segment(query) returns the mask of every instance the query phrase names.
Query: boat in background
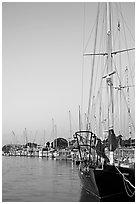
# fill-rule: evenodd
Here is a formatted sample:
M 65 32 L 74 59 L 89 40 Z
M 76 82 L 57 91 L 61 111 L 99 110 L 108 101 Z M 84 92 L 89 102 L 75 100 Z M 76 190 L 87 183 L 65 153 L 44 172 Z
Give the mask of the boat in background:
M 58 150 L 58 155 L 56 156 L 56 160 L 61 160 L 72 161 L 72 157 L 73 159 L 72 155 L 72 151 L 71 150 L 66 148 L 67 149 L 62 149 Z
M 128 48 L 126 41 L 123 45 L 119 40 L 116 45 L 116 41 L 123 29 L 124 33 L 123 41 L 127 39 L 125 36 L 125 23 L 120 6 L 116 3 L 99 3 L 98 6 L 95 31 L 95 38 L 93 44 L 93 53 L 84 53 L 84 56 L 92 56 L 92 66 L 89 99 L 86 121 L 86 130 L 80 130 L 74 133 L 74 137 L 77 142 L 77 146 L 79 150 L 80 159 L 81 161 L 79 167 L 79 175 L 84 189 L 93 195 L 100 201 L 135 201 L 135 147 L 132 146 L 128 147 L 119 142 L 125 141 L 122 139 L 121 130 L 123 127 L 129 134 L 130 140 L 132 136 L 131 134 L 134 126 L 131 114 L 134 113 L 134 105 L 131 109 L 130 102 L 135 102 L 130 100 L 130 96 L 134 97 L 134 94 L 130 95 L 129 88 L 134 86 L 132 76 L 128 73 L 131 69 L 130 64 L 126 65 L 127 59 L 131 58 L 130 54 L 136 48 Z M 112 27 L 115 28 L 115 24 L 112 22 L 117 14 L 116 25 L 116 32 L 112 31 Z M 95 58 L 103 57 L 104 59 L 96 62 Z M 116 58 L 118 54 L 120 64 L 118 65 Z M 100 16 L 104 7 L 105 15 Z M 128 117 L 129 126 L 125 122 Z M 113 5 L 115 5 L 116 11 L 112 14 L 114 10 Z M 101 35 L 99 42 L 98 40 L 99 36 L 98 31 Z M 127 57 L 122 57 L 122 54 L 127 55 Z M 106 137 L 105 138 L 103 129 L 104 128 Z M 105 48 L 105 51 L 102 51 L 101 48 Z M 105 39 L 103 39 L 103 34 L 105 34 Z M 125 68 L 124 72 L 122 72 L 122 68 Z M 117 137 L 115 132 L 119 133 Z M 98 23 L 102 21 L 102 25 Z M 105 41 L 107 45 L 103 45 Z M 102 61 L 102 65 L 98 64 Z M 121 125 L 123 121 L 124 126 Z M 129 75 L 131 80 L 128 79 Z M 122 79 L 126 76 L 125 80 Z M 99 51 L 96 51 L 98 47 Z M 131 59 L 134 59 L 133 55 Z M 124 107 L 124 101 L 126 105 Z M 124 61 L 122 65 L 122 60 Z

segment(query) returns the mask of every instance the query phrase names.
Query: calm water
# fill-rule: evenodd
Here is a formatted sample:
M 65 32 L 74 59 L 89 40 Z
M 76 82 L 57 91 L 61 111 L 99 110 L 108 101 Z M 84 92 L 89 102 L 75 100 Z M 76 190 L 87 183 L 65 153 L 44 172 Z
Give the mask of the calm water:
M 58 161 L 49 159 L 20 157 L 10 157 L 6 156 L 2 158 L 2 201 L 5 202 L 65 202 L 92 201 L 96 201 L 92 197 L 87 194 L 81 187 L 80 180 L 78 176 L 78 166 L 74 165 L 72 162 L 68 161 L 69 162 L 63 161 Z

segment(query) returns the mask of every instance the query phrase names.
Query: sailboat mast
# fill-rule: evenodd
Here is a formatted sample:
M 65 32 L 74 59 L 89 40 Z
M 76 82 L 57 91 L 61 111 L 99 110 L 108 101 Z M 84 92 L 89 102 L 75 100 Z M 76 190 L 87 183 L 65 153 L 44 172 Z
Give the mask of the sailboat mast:
M 54 143 L 56 149 L 57 147 L 57 125 L 54 125 L 55 131 L 55 145 Z
M 80 109 L 80 105 L 79 107 L 79 131 L 81 131 L 81 116 Z
M 112 75 L 109 74 L 112 73 L 113 69 L 112 71 L 112 41 L 111 24 L 111 6 L 110 2 L 107 2 L 107 54 L 108 52 L 107 61 L 107 69 L 108 77 L 107 75 L 106 80 L 108 87 L 108 130 L 113 129 L 114 125 L 114 116 L 113 93 L 112 87 L 113 85 Z M 113 164 L 114 162 L 114 152 L 112 150 L 112 137 L 113 136 L 109 135 L 110 136 L 110 164 Z M 109 130 L 108 133 L 108 134 L 110 134 Z
M 111 6 L 110 2 L 107 2 L 107 51 L 108 55 L 107 60 L 107 73 L 112 73 L 113 69 L 112 71 L 112 54 L 111 56 L 112 50 L 112 42 L 111 25 Z M 109 112 L 108 119 L 109 117 L 108 124 L 108 128 L 113 128 L 114 126 L 114 112 L 113 103 L 113 99 L 112 84 L 113 84 L 112 79 L 112 75 L 106 78 L 108 86 L 109 86 Z
M 70 139 L 72 139 L 72 131 L 71 118 L 71 113 L 69 109 L 69 118 L 70 130 Z
M 53 149 L 55 146 L 54 142 L 55 144 L 54 139 L 55 139 L 54 136 L 54 119 L 52 117 L 52 131 L 53 143 Z
M 44 147 L 45 145 L 45 128 L 44 130 Z

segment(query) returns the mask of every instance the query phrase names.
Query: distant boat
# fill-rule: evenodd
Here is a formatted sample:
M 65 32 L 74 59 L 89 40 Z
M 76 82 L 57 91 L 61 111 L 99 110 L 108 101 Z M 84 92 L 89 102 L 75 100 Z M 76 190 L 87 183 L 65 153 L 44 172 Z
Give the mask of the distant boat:
M 72 161 L 72 157 L 71 150 L 67 149 L 62 149 L 58 150 L 58 155 L 56 156 L 56 160 L 61 160 Z
M 120 101 L 122 93 L 125 98 L 125 94 L 122 89 L 126 89 L 127 98 L 125 100 L 127 108 L 127 113 L 130 124 L 129 127 L 129 135 L 131 138 L 131 128 L 133 122 L 131 116 L 131 112 L 129 100 L 130 95 L 129 92 L 129 88 L 134 85 L 129 83 L 128 78 L 126 78 L 126 85 L 122 85 L 123 81 L 120 79 L 124 77 L 121 70 L 118 72 L 117 68 L 125 68 L 125 74 L 129 70 L 125 64 L 130 52 L 134 51 L 134 48 L 128 48 L 126 43 L 122 50 L 119 49 L 115 51 L 117 45 L 124 45 L 119 43 L 114 45 L 116 39 L 120 33 L 123 25 L 119 18 L 121 17 L 123 21 L 123 16 L 117 5 L 117 2 L 115 5 L 117 9 L 116 15 L 120 11 L 118 18 L 116 36 L 111 35 L 115 33 L 112 30 L 112 26 L 115 27 L 111 20 L 114 19 L 114 13 L 112 16 L 112 7 L 114 3 L 102 3 L 106 5 L 105 10 L 107 15 L 103 15 L 102 20 L 103 25 L 99 25 L 99 15 L 102 8 L 98 7 L 94 45 L 94 52 L 83 55 L 94 57 L 93 58 L 91 80 L 89 99 L 89 104 L 87 113 L 86 130 L 82 130 L 75 132 L 74 137 L 76 139 L 81 161 L 79 167 L 79 175 L 84 188 L 87 191 L 96 197 L 100 201 L 135 201 L 135 164 L 134 158 L 135 154 L 133 146 L 128 147 L 121 146 L 120 141 L 120 137 L 116 137 L 114 130 L 118 127 L 118 117 L 116 120 L 116 111 L 119 110 L 120 124 L 122 121 L 121 110 L 118 104 L 119 97 L 114 98 L 114 91 L 120 91 Z M 104 57 L 104 61 L 102 60 L 104 64 L 101 68 L 100 75 L 96 76 L 94 68 L 96 55 Z M 102 122 L 104 114 L 107 117 L 105 126 L 108 130 L 104 133 L 108 136 L 103 139 Z M 115 64 L 118 61 L 114 61 L 117 55 L 121 56 L 124 52 L 128 56 L 124 58 L 124 62 L 122 65 L 122 56 L 120 59 L 121 64 L 119 66 Z M 107 44 L 105 52 L 99 51 L 100 52 L 95 51 L 100 44 L 106 42 Z M 97 39 L 98 37 L 98 27 L 100 27 L 101 38 L 98 45 Z M 106 26 L 105 31 L 106 40 L 103 39 L 104 29 L 103 31 L 103 26 Z M 101 102 L 95 102 L 98 96 Z M 101 84 L 96 92 L 97 84 Z M 106 91 L 104 97 L 102 91 Z M 105 21 L 105 16 L 107 17 L 107 21 Z M 97 106 L 99 106 L 98 113 L 97 110 Z M 124 103 L 122 99 L 122 107 Z M 126 163 L 124 159 L 128 159 Z M 96 73 L 98 69 L 96 66 Z M 117 76 L 118 81 L 115 80 Z M 92 112 L 91 109 L 91 104 L 92 106 Z
M 49 156 L 48 153 L 48 148 L 44 146 L 40 148 L 42 149 L 39 150 L 39 157 L 48 157 Z
M 55 149 L 51 148 L 48 153 L 49 158 L 53 159 L 57 159 L 56 158 L 58 155 L 58 153 Z

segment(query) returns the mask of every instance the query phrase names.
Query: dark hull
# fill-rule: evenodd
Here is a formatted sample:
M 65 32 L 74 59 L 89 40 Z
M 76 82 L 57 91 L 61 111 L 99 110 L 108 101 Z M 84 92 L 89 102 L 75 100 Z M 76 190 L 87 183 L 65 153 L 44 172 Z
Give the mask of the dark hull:
M 122 176 L 118 171 L 115 166 L 107 165 L 106 165 L 104 169 L 92 169 L 91 167 L 89 171 L 84 171 L 82 170 L 84 169 L 80 168 L 79 175 L 81 179 L 83 186 L 85 189 L 87 191 L 97 198 L 98 198 L 99 201 L 114 201 L 112 202 L 119 201 L 123 201 L 121 202 L 127 201 L 134 202 L 135 200 L 135 195 L 134 195 L 131 197 L 132 192 L 134 192 L 134 188 L 130 186 L 130 184 L 124 181 L 123 177 Z M 135 183 L 135 169 L 131 169 L 123 167 L 119 167 L 118 169 L 119 169 L 121 173 L 124 173 L 125 177 L 131 182 L 134 187 Z M 129 192 L 130 196 L 128 194 Z

